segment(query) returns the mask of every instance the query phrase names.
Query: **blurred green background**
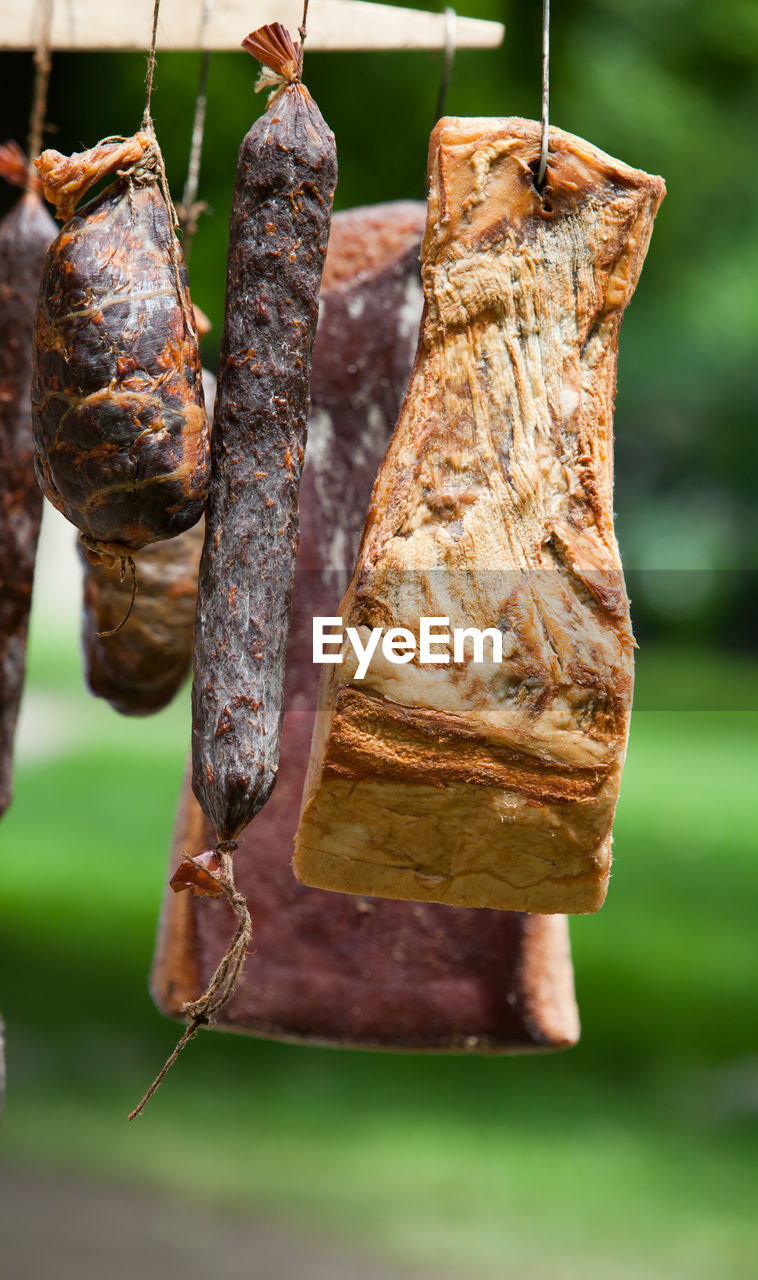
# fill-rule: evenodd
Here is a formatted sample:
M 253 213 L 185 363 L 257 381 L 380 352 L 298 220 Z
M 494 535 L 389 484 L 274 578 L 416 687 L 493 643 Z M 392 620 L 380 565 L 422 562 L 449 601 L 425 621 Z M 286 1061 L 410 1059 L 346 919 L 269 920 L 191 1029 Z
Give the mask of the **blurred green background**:
M 33 619 L 25 749 L 17 769 L 16 798 L 0 829 L 0 1004 L 8 1026 L 9 1096 L 2 1136 L 6 1162 L 177 1190 L 199 1202 L 234 1204 L 305 1224 L 395 1262 L 524 1280 L 755 1277 L 758 1242 L 755 1213 L 758 1101 L 755 915 L 755 799 L 758 762 L 756 352 L 758 348 L 758 171 L 754 163 L 758 86 L 758 6 L 750 0 L 582 0 L 553 7 L 551 119 L 632 164 L 665 176 L 668 188 L 639 288 L 622 329 L 616 421 L 618 525 L 641 646 L 633 728 L 616 829 L 616 869 L 604 911 L 571 924 L 583 1034 L 579 1048 L 555 1057 L 494 1060 L 343 1053 L 201 1035 L 141 1122 L 127 1127 L 124 1118 L 176 1036 L 148 1003 L 146 977 L 188 736 L 187 696 L 150 722 L 125 722 L 83 692 L 74 618 L 37 597 Z M 336 136 L 341 160 L 337 207 L 423 194 L 426 151 L 440 74 L 439 54 L 311 55 L 305 76 Z M 213 369 L 223 310 L 226 229 L 238 141 L 264 103 L 251 92 L 257 68 L 242 52 L 213 57 L 200 195 L 212 206 L 196 235 L 190 265 L 193 296 L 216 326 L 205 343 L 205 362 Z M 60 55 L 54 61 L 47 142 L 66 152 L 138 126 L 143 104 L 144 59 L 135 55 Z M 458 54 L 448 102 L 450 114 L 539 115 L 540 5 L 470 1 L 463 12 L 507 21 L 502 50 Z M 184 183 L 199 56 L 177 53 L 159 58 L 153 110 L 176 198 Z M 30 57 L 2 54 L 3 134 L 24 139 L 30 94 Z

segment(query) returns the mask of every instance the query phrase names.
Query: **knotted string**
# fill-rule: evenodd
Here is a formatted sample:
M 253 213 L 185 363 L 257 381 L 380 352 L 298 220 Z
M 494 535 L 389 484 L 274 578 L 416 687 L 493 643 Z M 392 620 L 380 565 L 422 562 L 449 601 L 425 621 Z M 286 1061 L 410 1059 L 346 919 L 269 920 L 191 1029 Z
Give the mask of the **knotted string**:
M 226 841 L 216 846 L 216 852 L 220 860 L 220 868 L 211 875 L 219 889 L 208 896 L 225 896 L 237 919 L 236 931 L 204 992 L 199 998 L 184 1005 L 183 1011 L 190 1019 L 189 1024 L 158 1074 L 137 1106 L 127 1117 L 130 1121 L 140 1115 L 184 1049 L 203 1026 L 212 1026 L 221 1010 L 232 995 L 241 971 L 252 935 L 252 923 L 245 896 L 236 887 L 233 875 L 232 856 L 237 846 L 235 841 Z M 181 881 L 175 876 L 171 887 L 186 888 L 191 884 L 191 876 Z M 194 859 L 188 857 L 182 865 L 191 869 Z M 203 879 L 207 884 L 208 874 L 203 868 Z

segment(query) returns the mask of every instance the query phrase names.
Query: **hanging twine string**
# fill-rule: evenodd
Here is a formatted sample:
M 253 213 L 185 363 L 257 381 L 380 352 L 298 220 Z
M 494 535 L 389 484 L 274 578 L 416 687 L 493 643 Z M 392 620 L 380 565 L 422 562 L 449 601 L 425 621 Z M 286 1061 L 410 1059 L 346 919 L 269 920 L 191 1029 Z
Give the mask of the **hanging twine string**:
M 186 1003 L 182 1012 L 191 1020 L 169 1057 L 137 1106 L 127 1117 L 131 1121 L 140 1115 L 184 1049 L 203 1026 L 212 1026 L 221 1010 L 232 995 L 241 971 L 252 935 L 252 923 L 245 896 L 236 888 L 233 875 L 232 856 L 237 847 L 235 840 L 218 844 L 214 851 L 183 860 L 170 882 L 175 891 L 190 888 L 200 895 L 214 898 L 225 896 L 236 917 L 237 925 L 235 933 L 203 994 L 197 1000 Z
M 196 97 L 188 169 L 181 202 L 177 210 L 183 230 L 183 244 L 185 261 L 189 260 L 192 241 L 197 228 L 199 215 L 207 209 L 205 202 L 197 200 L 198 187 L 207 108 L 207 89 L 210 65 L 210 50 L 203 48 Z M 198 37 L 198 42 L 202 49 L 206 29 L 213 9 L 213 0 L 204 0 Z
M 169 250 L 174 274 L 178 298 L 188 333 L 197 338 L 195 319 L 187 300 L 180 276 L 177 248 L 176 235 L 181 226 L 170 192 L 163 156 L 157 138 L 151 112 L 151 104 L 156 62 L 155 52 L 160 6 L 161 0 L 155 0 L 154 6 L 151 38 L 146 79 L 146 96 L 141 128 L 151 139 L 155 156 L 155 167 L 171 225 L 171 233 Z
M 550 0 L 543 0 L 543 29 L 542 52 L 542 129 L 540 161 L 536 179 L 536 185 L 539 191 L 543 185 L 546 172 L 548 152 L 549 118 L 549 60 L 550 56 L 549 39 L 550 13 Z
M 120 622 L 111 629 L 97 632 L 98 637 L 105 638 L 115 635 L 125 626 L 132 614 L 139 588 L 136 566 L 133 556 L 119 544 L 98 542 L 82 531 L 79 535 L 79 541 L 88 560 L 94 564 L 101 564 L 108 570 L 120 565 L 120 582 L 124 583 L 128 569 L 131 576 L 131 589 L 128 609 Z
M 309 4 L 309 0 L 304 0 L 302 19 L 298 31 L 300 37 L 298 67 L 299 74 L 298 78 L 302 78 L 302 74 L 304 50 L 304 44 L 307 37 L 307 19 Z
M 435 111 L 434 124 L 444 115 L 446 101 L 453 68 L 457 44 L 457 13 L 453 7 L 447 6 L 444 11 L 445 19 L 445 43 L 441 76 Z
M 35 73 L 33 97 L 28 138 L 28 154 L 29 160 L 26 187 L 27 192 L 34 190 L 38 180 L 32 161 L 41 151 L 44 123 L 51 66 L 50 38 L 54 0 L 40 0 L 41 17 L 39 42 L 34 54 Z
M 155 51 L 160 5 L 160 0 L 155 0 L 151 39 L 146 77 L 146 97 L 143 118 L 143 127 L 146 131 L 153 130 L 153 123 L 151 115 L 151 102 L 155 68 Z
M 113 628 L 95 633 L 100 638 L 108 638 L 119 633 L 129 620 L 133 611 L 138 590 L 138 580 L 135 561 L 133 557 L 130 555 L 121 559 L 120 583 L 124 582 L 128 568 L 131 574 L 131 588 L 130 599 L 127 611 L 120 622 Z

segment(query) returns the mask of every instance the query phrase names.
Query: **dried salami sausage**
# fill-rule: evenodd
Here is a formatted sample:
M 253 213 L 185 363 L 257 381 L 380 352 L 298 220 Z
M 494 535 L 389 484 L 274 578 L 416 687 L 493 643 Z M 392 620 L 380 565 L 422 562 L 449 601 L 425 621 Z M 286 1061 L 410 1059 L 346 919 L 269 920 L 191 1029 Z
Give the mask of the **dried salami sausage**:
M 47 248 L 56 233 L 55 224 L 34 190 L 27 190 L 0 223 L 0 815 L 10 803 L 13 742 L 25 670 L 26 639 L 42 500 L 33 470 L 33 447 L 29 393 L 33 321 L 41 268 Z M 14 143 L 0 148 L 0 175 L 17 185 L 26 185 L 27 159 Z
M 305 447 L 312 354 L 337 171 L 335 139 L 301 80 L 300 50 L 278 22 L 252 33 L 242 45 L 274 72 L 278 89 L 241 144 L 230 223 L 225 312 L 214 419 L 211 477 L 196 615 L 193 696 L 193 790 L 217 834 L 216 848 L 182 861 L 170 884 L 212 898 L 224 894 L 236 915 L 237 930 L 203 995 L 184 1007 L 190 1022 L 176 1049 L 130 1118 L 139 1114 L 182 1048 L 202 1025 L 212 1023 L 234 990 L 253 930 L 246 901 L 233 882 L 232 859 L 236 838 L 267 799 L 275 782 L 284 705 L 284 670 L 298 542 L 298 497 Z
M 337 166 L 334 138 L 299 76 L 298 50 L 279 23 L 248 36 L 244 46 L 287 81 L 245 137 L 240 150 L 230 228 L 224 332 L 221 347 L 212 452 L 212 474 L 199 586 L 193 693 L 193 789 L 222 843 L 232 843 L 269 796 L 276 776 L 283 705 L 284 667 L 298 539 L 298 496 L 305 446 L 311 360 L 318 315 L 318 296 L 328 237 Z

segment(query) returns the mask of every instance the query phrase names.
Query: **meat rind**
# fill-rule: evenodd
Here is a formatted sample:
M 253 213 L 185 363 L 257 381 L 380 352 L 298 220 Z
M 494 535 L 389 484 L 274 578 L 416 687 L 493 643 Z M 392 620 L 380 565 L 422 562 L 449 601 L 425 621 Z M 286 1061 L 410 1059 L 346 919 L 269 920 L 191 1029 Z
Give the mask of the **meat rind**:
M 459 664 L 373 662 L 362 681 L 346 644 L 343 664 L 325 670 L 293 866 L 303 883 L 344 892 L 533 912 L 589 912 L 604 901 L 611 860 L 611 830 L 626 746 L 633 682 L 633 636 L 612 518 L 612 417 L 619 325 L 638 278 L 664 188 L 661 180 L 628 167 L 573 136 L 551 128 L 547 182 L 539 193 L 534 184 L 541 126 L 528 120 L 441 120 L 431 138 L 429 212 L 422 253 L 425 308 L 416 363 L 398 426 L 374 488 L 356 569 L 340 611 L 345 624 L 358 628 L 404 626 L 419 637 L 420 617 L 444 617 L 452 628 L 496 628 L 504 637 L 504 663 L 473 662 L 470 649 Z

